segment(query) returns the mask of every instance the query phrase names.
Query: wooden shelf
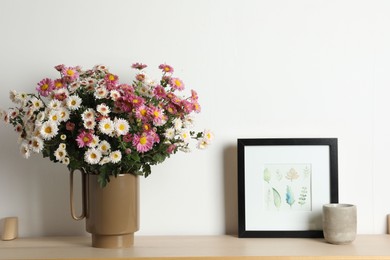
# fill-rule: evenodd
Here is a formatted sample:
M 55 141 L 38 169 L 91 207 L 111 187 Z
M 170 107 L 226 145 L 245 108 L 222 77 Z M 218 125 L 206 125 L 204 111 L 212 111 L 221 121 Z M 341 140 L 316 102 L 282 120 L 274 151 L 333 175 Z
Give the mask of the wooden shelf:
M 269 259 L 273 260 L 324 259 L 386 259 L 390 260 L 390 235 L 358 235 L 355 241 L 348 245 L 334 245 L 326 243 L 323 239 L 281 238 L 239 238 L 232 236 L 176 236 L 168 237 L 164 236 L 158 237 L 136 236 L 134 247 L 126 249 L 100 249 L 90 247 L 91 242 L 89 237 L 55 237 L 33 238 L 21 238 L 11 241 L 0 241 L 0 259 L 84 259 L 143 259 L 148 258 L 168 260 L 173 258 L 180 259 L 227 259 L 231 260 L 240 259 Z

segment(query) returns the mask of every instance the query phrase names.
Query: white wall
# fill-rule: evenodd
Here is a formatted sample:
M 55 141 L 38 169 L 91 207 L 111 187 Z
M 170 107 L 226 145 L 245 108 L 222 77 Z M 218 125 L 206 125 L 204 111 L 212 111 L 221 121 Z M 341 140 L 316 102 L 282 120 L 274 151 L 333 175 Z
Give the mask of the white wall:
M 165 62 L 175 67 L 177 76 L 183 78 L 187 86 L 198 91 L 204 110 L 198 117 L 198 126 L 214 129 L 216 140 L 210 150 L 178 155 L 153 169 L 152 175 L 141 182 L 141 228 L 138 235 L 219 234 L 235 232 L 237 219 L 236 198 L 236 139 L 240 137 L 339 137 L 339 179 L 340 201 L 358 204 L 358 233 L 385 233 L 385 215 L 390 212 L 388 189 L 390 181 L 389 157 L 390 133 L 389 100 L 390 92 L 390 2 L 369 0 L 305 1 L 217 0 L 146 0 L 142 1 L 120 0 L 34 0 L 0 0 L 0 106 L 5 109 L 12 104 L 7 98 L 9 90 L 33 91 L 38 81 L 45 77 L 53 77 L 57 74 L 53 67 L 58 64 L 80 65 L 86 68 L 101 63 L 107 65 L 125 81 L 130 79 L 130 65 L 137 61 L 149 64 L 149 72 L 158 74 L 156 67 Z M 20 217 L 20 234 L 24 236 L 84 234 L 83 222 L 74 222 L 69 215 L 67 168 L 36 156 L 28 160 L 20 158 L 13 129 L 0 124 L 0 218 L 15 215 Z

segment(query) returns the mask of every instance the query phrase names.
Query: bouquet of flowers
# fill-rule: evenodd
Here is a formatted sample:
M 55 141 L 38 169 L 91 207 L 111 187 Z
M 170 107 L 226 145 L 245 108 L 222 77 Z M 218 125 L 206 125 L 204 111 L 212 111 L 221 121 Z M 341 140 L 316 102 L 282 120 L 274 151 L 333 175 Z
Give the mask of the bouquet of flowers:
M 192 90 L 188 98 L 177 94 L 184 90 L 185 86 L 182 80 L 173 76 L 174 69 L 165 63 L 159 66 L 163 77 L 158 81 L 149 78 L 144 70 L 147 66 L 137 62 L 131 67 L 136 70 L 136 76 L 131 84 L 120 84 L 117 75 L 111 73 L 106 66 L 98 65 L 88 70 L 84 70 L 79 67 L 68 67 L 60 64 L 54 68 L 60 73 L 60 77 L 56 79 L 45 78 L 39 82 L 35 94 L 10 91 L 10 99 L 18 106 L 1 112 L 5 122 L 11 124 L 19 134 L 20 149 L 23 156 L 27 159 L 32 152 L 39 153 L 53 161 L 63 163 L 71 170 L 79 169 L 89 174 L 99 175 L 99 183 L 104 187 L 109 181 L 109 176 L 126 173 L 148 176 L 151 172 L 151 166 L 162 162 L 178 151 L 190 152 L 191 139 L 196 143 L 197 148 L 205 149 L 213 139 L 213 134 L 209 129 L 199 132 L 191 131 L 194 121 L 193 114 L 201 111 L 196 91 Z

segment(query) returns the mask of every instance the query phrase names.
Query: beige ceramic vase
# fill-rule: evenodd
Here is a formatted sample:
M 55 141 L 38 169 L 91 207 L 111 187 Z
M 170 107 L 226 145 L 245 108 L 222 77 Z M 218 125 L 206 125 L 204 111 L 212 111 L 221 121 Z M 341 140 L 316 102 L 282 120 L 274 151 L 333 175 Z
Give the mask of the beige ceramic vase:
M 83 212 L 81 216 L 75 216 L 73 205 L 73 173 L 71 173 L 71 207 L 72 217 L 77 220 L 83 219 L 85 216 L 86 222 L 86 231 L 92 234 L 92 246 L 100 248 L 122 248 L 131 247 L 134 242 L 134 232 L 138 231 L 139 227 L 139 181 L 138 177 L 132 174 L 121 174 L 116 177 L 112 176 L 109 183 L 103 188 L 98 184 L 98 175 L 83 174 Z

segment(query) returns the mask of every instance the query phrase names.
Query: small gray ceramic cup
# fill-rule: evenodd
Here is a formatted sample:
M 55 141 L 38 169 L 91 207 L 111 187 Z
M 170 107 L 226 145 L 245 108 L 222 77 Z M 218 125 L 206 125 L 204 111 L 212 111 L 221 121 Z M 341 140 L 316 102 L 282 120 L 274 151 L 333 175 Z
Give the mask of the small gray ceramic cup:
M 325 240 L 330 243 L 335 244 L 348 244 L 355 240 L 356 235 L 357 215 L 356 206 L 351 204 L 343 204 L 334 203 L 323 205 L 323 231 Z

